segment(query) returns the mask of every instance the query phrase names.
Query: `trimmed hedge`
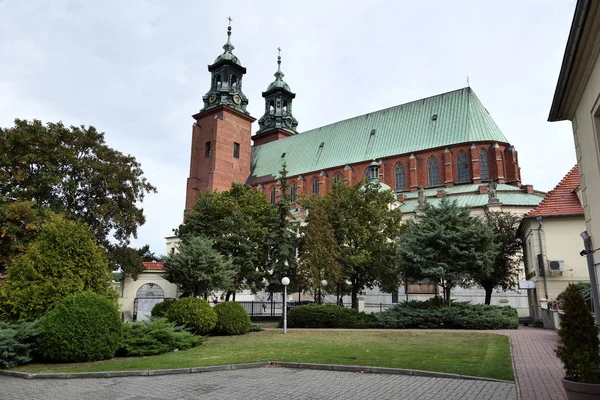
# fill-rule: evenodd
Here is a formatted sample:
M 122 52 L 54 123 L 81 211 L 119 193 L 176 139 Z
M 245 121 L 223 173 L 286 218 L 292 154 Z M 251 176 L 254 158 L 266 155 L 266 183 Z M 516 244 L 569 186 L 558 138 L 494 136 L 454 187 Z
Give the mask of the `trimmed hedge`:
M 213 308 L 217 315 L 217 323 L 214 332 L 227 335 L 241 335 L 247 333 L 250 329 L 252 324 L 251 323 L 250 317 L 242 305 L 236 302 L 227 301 L 219 303 Z
M 166 318 L 168 310 L 175 301 L 175 299 L 166 299 L 161 302 L 156 304 L 151 311 L 151 316 L 155 318 Z
M 381 328 L 398 329 L 406 329 L 410 328 L 425 329 L 518 329 L 518 315 L 515 308 L 504 306 L 496 306 L 458 302 L 452 303 L 452 307 L 443 307 L 435 308 L 425 302 L 411 301 L 412 302 L 401 303 L 388 310 L 375 314 Z
M 147 356 L 156 355 L 176 350 L 185 350 L 199 345 L 203 343 L 204 337 L 194 335 L 177 326 L 163 318 L 157 318 L 150 321 L 146 321 L 124 324 L 123 331 L 116 354 L 117 357 L 141 356 Z
M 182 325 L 199 334 L 204 334 L 208 333 L 216 326 L 217 320 L 217 315 L 210 305 L 207 300 L 191 297 L 177 299 L 169 308 L 167 314 L 168 320 L 178 325 Z
M 293 307 L 288 313 L 288 327 L 293 328 L 353 328 L 357 329 L 374 328 L 378 328 L 377 319 L 373 314 L 360 313 L 356 310 L 351 308 L 346 308 L 331 304 L 320 305 L 316 304 Z
M 39 333 L 38 327 L 39 321 L 34 322 L 20 322 L 12 324 L 0 322 L 0 368 L 11 368 L 31 361 L 35 350 L 35 344 L 37 336 Z
M 92 292 L 82 292 L 67 296 L 52 310 L 41 319 L 39 328 L 40 334 L 37 341 L 39 351 L 43 358 L 49 361 L 60 362 L 80 362 L 95 361 L 112 358 L 116 351 L 121 334 L 122 326 L 117 305 L 112 301 L 102 296 Z

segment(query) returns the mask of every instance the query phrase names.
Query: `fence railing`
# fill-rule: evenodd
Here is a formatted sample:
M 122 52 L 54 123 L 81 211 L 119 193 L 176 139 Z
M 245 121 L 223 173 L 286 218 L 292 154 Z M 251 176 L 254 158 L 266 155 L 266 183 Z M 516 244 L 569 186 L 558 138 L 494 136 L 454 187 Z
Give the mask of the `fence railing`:
M 263 302 L 257 301 L 237 301 L 237 303 L 241 304 L 251 317 L 279 317 L 283 315 L 283 302 L 279 301 L 267 301 Z

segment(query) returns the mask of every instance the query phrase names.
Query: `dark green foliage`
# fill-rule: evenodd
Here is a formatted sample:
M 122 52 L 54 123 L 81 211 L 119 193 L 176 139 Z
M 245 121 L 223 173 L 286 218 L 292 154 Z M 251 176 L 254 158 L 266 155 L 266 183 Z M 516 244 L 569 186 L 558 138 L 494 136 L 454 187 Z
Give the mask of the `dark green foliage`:
M 263 194 L 249 186 L 234 183 L 229 191 L 223 192 L 208 192 L 201 193 L 192 211 L 188 214 L 185 223 L 179 226 L 175 233 L 183 240 L 195 236 L 204 236 L 215 240 L 214 248 L 220 253 L 231 259 L 235 268 L 235 275 L 232 279 L 231 289 L 228 293 L 228 297 L 236 291 L 247 288 L 259 291 L 264 285 L 264 279 L 267 274 L 265 263 L 265 242 L 270 229 L 276 217 L 275 208 L 267 202 Z
M 356 310 L 351 308 L 346 308 L 331 304 L 320 305 L 316 304 L 310 304 L 310 305 L 295 307 L 288 312 L 288 327 L 293 328 L 336 328 L 359 329 L 374 328 L 378 327 L 376 317 L 372 314 L 360 313 Z
M 9 324 L 0 322 L 0 368 L 10 368 L 30 362 L 36 347 L 36 340 L 39 333 L 38 326 L 38 321 L 34 322 L 20 322 L 13 324 Z
M 109 245 L 108 252 L 111 271 L 121 270 L 123 274 L 122 276 L 129 275 L 136 281 L 138 276 L 143 270 L 143 265 L 141 257 L 136 249 L 123 245 Z
M 157 191 L 143 176 L 143 172 L 135 158 L 115 150 L 106 145 L 103 134 L 91 126 L 65 127 L 61 122 L 44 124 L 38 120 L 29 121 L 16 119 L 13 127 L 0 130 L 0 195 L 5 197 L 7 201 L 25 200 L 34 201 L 38 205 L 56 212 L 66 213 L 84 221 L 93 231 L 98 241 L 106 244 L 110 235 L 125 244 L 131 235 L 136 236 L 138 226 L 145 222 L 143 211 L 139 206 L 145 194 Z
M 38 349 L 44 359 L 55 362 L 80 362 L 95 361 L 112 358 L 116 352 L 121 334 L 122 326 L 118 309 L 114 302 L 93 292 L 81 292 L 66 297 L 40 321 L 40 334 L 38 338 Z
M 250 330 L 251 324 L 250 317 L 242 305 L 235 302 L 228 301 L 217 304 L 214 309 L 217 315 L 217 323 L 214 329 L 215 332 L 227 335 L 241 335 L 246 333 Z
M 572 283 L 572 285 L 576 286 L 580 293 L 587 291 L 589 292 L 591 290 L 591 286 L 590 282 L 575 282 L 577 283 Z M 557 299 L 560 300 L 564 300 L 564 298 L 567 288 L 557 295 Z
M 452 288 L 458 285 L 468 286 L 472 281 L 472 276 L 490 273 L 497 251 L 497 247 L 493 241 L 493 233 L 490 227 L 478 217 L 471 216 L 469 208 L 459 207 L 455 201 L 443 197 L 438 205 L 434 206 L 427 202 L 416 219 L 409 222 L 408 227 L 408 232 L 398 239 L 398 255 L 400 266 L 406 277 L 419 281 L 424 280 L 440 285 L 443 289 L 446 305 L 450 303 L 450 292 Z
M 559 332 L 559 339 L 556 352 L 559 359 L 563 362 L 566 379 L 584 383 L 600 383 L 600 342 L 598 336 L 598 329 L 594 324 L 594 319 L 578 287 L 570 283 L 563 293 L 562 313 Z
M 8 278 L 0 285 L 0 313 L 5 321 L 30 320 L 38 319 L 65 297 L 70 294 L 85 291 L 91 291 L 116 300 L 117 294 L 112 284 L 112 275 L 104 252 L 97 244 L 92 232 L 83 222 L 70 220 L 62 215 L 53 215 L 46 223 L 36 239 L 31 243 L 25 252 L 12 260 L 7 271 Z
M 207 297 L 210 291 L 221 290 L 229 290 L 232 286 L 232 281 L 236 271 L 230 258 L 225 256 L 215 249 L 213 240 L 203 236 L 185 237 L 178 252 L 173 252 L 166 257 L 164 263 L 164 272 L 163 277 L 170 282 L 176 284 L 183 293 L 184 298 L 188 296 L 194 297 L 199 296 Z
M 217 320 L 217 315 L 207 300 L 191 297 L 177 299 L 169 308 L 167 314 L 168 320 L 178 325 L 182 325 L 198 334 L 204 334 L 208 333 L 216 326 Z
M 151 316 L 154 318 L 162 318 L 167 316 L 168 311 L 171 306 L 175 301 L 174 299 L 166 299 L 161 302 L 156 304 L 151 311 Z
M 146 321 L 124 324 L 116 356 L 121 357 L 131 357 L 156 355 L 177 350 L 185 350 L 200 345 L 204 341 L 203 337 L 194 335 L 177 326 L 163 318 L 158 318 L 150 321 Z
M 429 301 L 422 302 L 416 301 L 400 303 L 392 308 L 376 314 L 380 327 L 390 329 L 499 329 L 518 329 L 518 315 L 516 310 L 511 307 L 492 306 L 480 304 L 472 304 L 464 302 L 454 302 L 451 307 L 436 307 Z
M 256 324 L 251 324 L 251 326 L 249 330 L 249 332 L 260 332 L 264 330 L 260 325 Z

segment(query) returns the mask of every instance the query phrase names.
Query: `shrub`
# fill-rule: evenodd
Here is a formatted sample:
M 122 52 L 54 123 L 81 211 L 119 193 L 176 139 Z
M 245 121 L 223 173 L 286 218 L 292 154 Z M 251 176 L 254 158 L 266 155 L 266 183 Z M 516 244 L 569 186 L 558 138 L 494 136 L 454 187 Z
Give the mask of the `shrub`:
M 316 304 L 310 304 L 310 305 L 294 307 L 288 313 L 288 327 L 293 328 L 355 328 L 359 329 L 366 328 L 373 328 L 377 327 L 377 320 L 373 314 L 359 313 L 356 309 L 346 308 L 331 304 L 320 305 Z
M 41 319 L 39 329 L 38 346 L 40 354 L 49 361 L 62 362 L 80 362 L 101 360 L 113 357 L 117 348 L 122 328 L 119 311 L 115 303 L 107 298 L 92 292 L 82 292 L 67 296 L 51 311 Z
M 598 329 L 594 324 L 594 319 L 578 287 L 573 284 L 569 284 L 564 292 L 564 301 L 562 307 L 563 313 L 558 333 L 559 339 L 556 351 L 557 356 L 563 363 L 567 380 L 585 383 L 600 383 L 600 342 L 598 336 Z
M 151 311 L 151 316 L 157 318 L 165 318 L 169 309 L 171 306 L 175 301 L 174 299 L 166 299 L 161 302 L 156 304 Z
M 191 297 L 187 297 L 178 299 L 171 304 L 167 313 L 168 320 L 178 325 L 182 325 L 192 330 L 196 333 L 203 334 L 210 332 L 215 326 L 217 322 L 217 315 L 210 305 L 207 300 Z
M 215 332 L 228 335 L 239 335 L 247 333 L 250 329 L 251 325 L 250 317 L 242 305 L 236 302 L 231 302 L 227 301 L 218 304 L 213 308 L 217 315 L 217 323 L 215 328 Z
M 35 344 L 38 333 L 38 321 L 34 322 L 20 322 L 13 324 L 9 324 L 0 322 L 0 368 L 10 368 L 30 362 L 35 349 Z
M 518 329 L 518 314 L 514 308 L 479 304 L 471 304 L 463 302 L 456 302 L 450 307 L 434 307 L 426 302 L 413 301 L 401 303 L 385 311 L 375 314 L 381 328 L 404 329 L 411 328 L 426 329 Z
M 163 318 L 157 318 L 150 321 L 146 321 L 124 324 L 116 355 L 120 357 L 135 356 L 147 356 L 160 354 L 176 350 L 185 350 L 199 345 L 204 341 L 203 337 L 194 335 L 177 326 Z
M 252 324 L 249 330 L 249 332 L 260 332 L 264 330 L 261 326 L 261 325 L 256 324 Z

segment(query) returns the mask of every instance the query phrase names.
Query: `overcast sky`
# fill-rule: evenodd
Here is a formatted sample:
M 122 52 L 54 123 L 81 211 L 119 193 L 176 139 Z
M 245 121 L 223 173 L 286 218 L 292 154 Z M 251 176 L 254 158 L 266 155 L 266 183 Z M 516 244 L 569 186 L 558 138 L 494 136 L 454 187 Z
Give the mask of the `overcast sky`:
M 202 96 L 209 90 L 210 76 L 207 68 L 221 52 L 226 39 L 227 17 L 231 15 L 234 51 L 248 71 L 244 78 L 244 93 L 249 97 L 249 113 L 259 119 L 264 108 L 261 94 L 272 80 L 276 68 L 277 46 L 282 48 L 282 71 L 295 94 L 294 111 L 301 132 L 358 115 L 464 87 L 467 81 L 518 153 L 523 183 L 533 184 L 536 189 L 550 191 L 576 162 L 570 122 L 548 123 L 547 119 L 575 6 L 575 0 L 508 0 L 491 2 L 478 0 L 386 1 L 347 0 L 247 1 L 159 0 L 0 0 L 0 127 L 11 127 L 15 118 L 60 122 L 70 125 L 92 125 L 104 133 L 109 146 L 136 157 L 158 193 L 147 196 L 143 204 L 147 220 L 133 244 L 139 246 L 148 243 L 156 254 L 165 254 L 165 238 L 182 222 L 186 182 L 189 172 L 192 115 L 202 107 Z

